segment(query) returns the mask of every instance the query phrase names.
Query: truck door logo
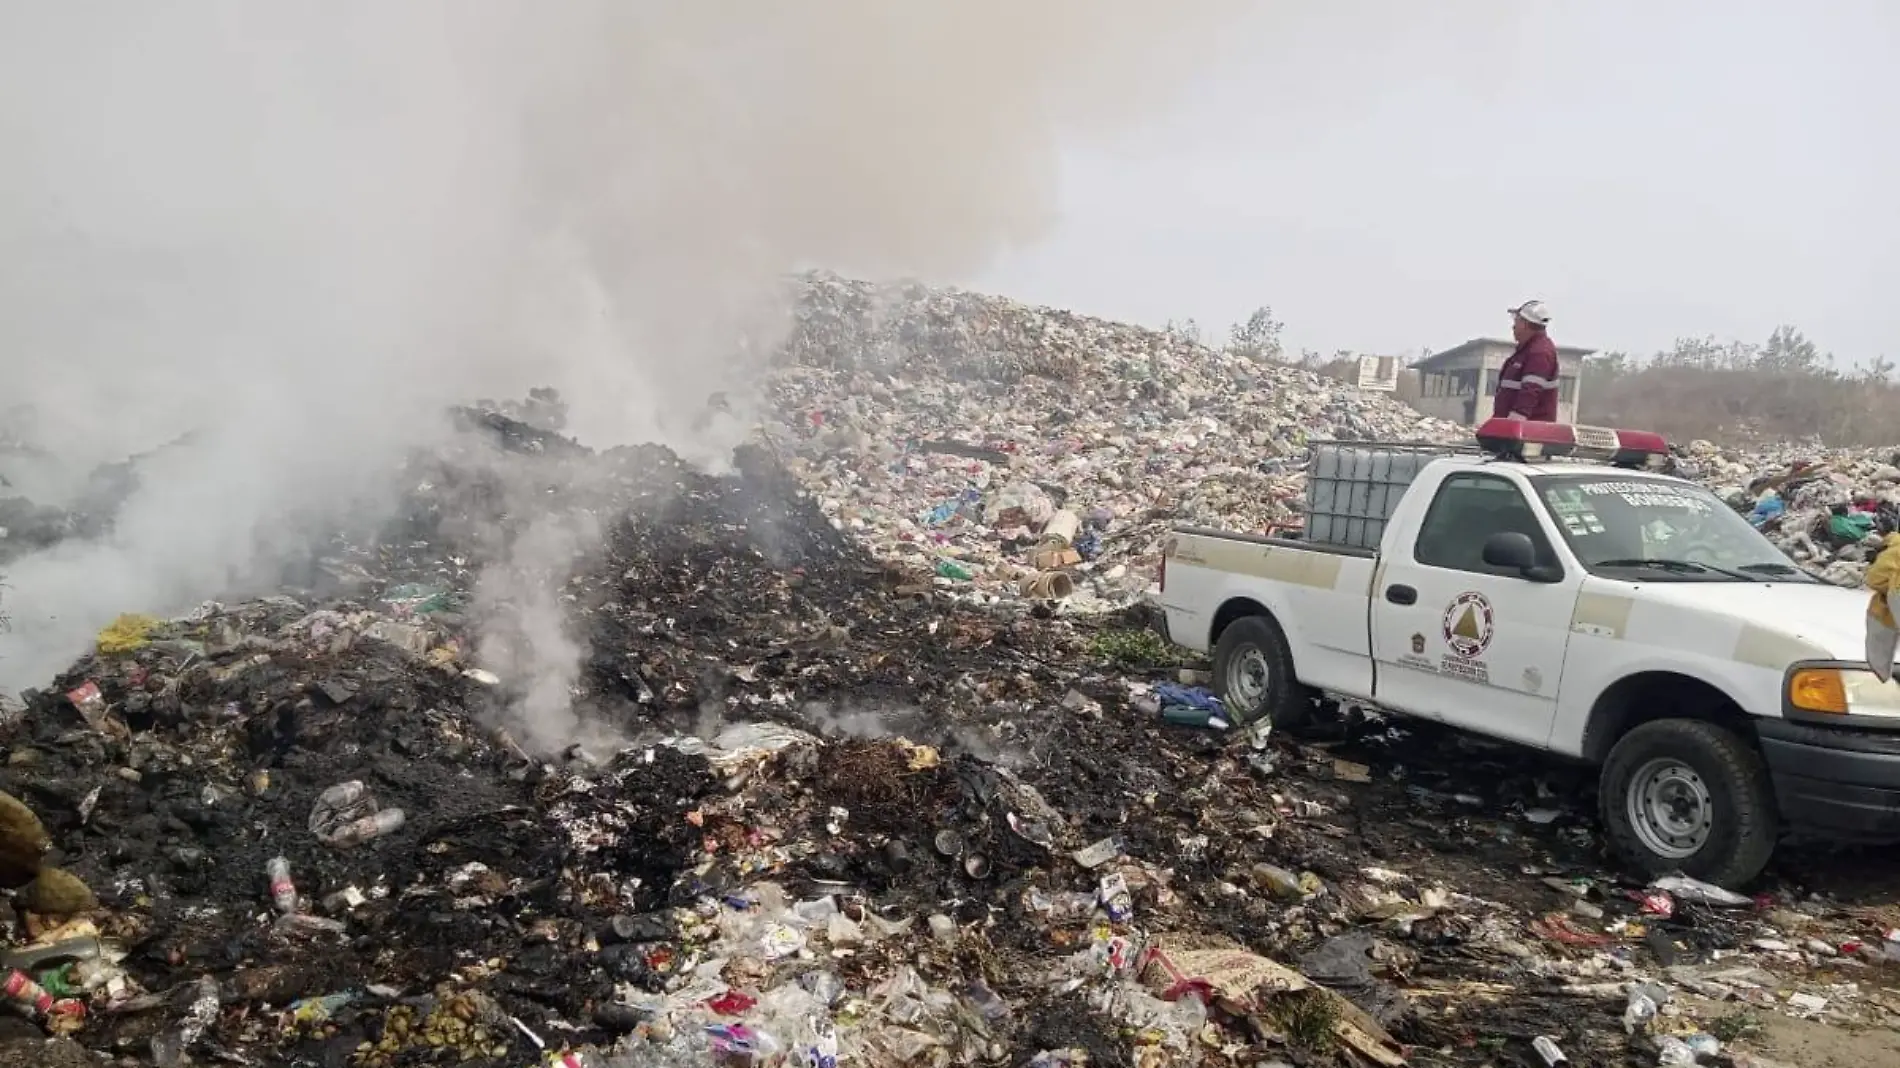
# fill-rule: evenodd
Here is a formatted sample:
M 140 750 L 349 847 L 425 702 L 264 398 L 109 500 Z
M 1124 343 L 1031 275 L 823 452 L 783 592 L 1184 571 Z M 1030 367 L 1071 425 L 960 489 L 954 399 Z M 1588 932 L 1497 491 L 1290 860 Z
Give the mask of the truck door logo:
M 1412 654 L 1417 655 L 1423 655 L 1426 647 L 1426 637 L 1421 633 L 1416 633 L 1410 638 Z
M 1483 595 L 1475 591 L 1468 591 L 1458 595 L 1447 608 L 1442 619 L 1442 634 L 1447 644 L 1455 655 L 1467 659 L 1476 658 L 1484 652 L 1492 638 L 1494 618 L 1492 607 Z

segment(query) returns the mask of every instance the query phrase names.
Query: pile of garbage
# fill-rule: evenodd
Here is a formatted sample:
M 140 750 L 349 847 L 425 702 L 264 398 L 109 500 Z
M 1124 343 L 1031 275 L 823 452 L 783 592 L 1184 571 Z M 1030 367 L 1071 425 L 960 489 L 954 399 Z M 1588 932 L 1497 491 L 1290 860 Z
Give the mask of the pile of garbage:
M 1323 1004 L 1301 1042 L 1346 1042 L 1399 1064 L 1397 1040 L 1343 999 L 1235 940 L 1246 928 L 1238 902 L 1208 892 L 1198 923 L 1173 881 L 1186 875 L 1208 888 L 1241 856 L 1207 844 L 1186 864 L 1170 853 L 1171 826 L 1132 825 L 1130 805 L 1179 811 L 1163 766 L 1104 762 L 1101 743 L 1154 727 L 1109 718 L 1128 698 L 1104 677 L 1086 678 L 1087 649 L 1068 626 L 974 614 L 896 591 L 903 583 L 827 523 L 813 500 L 751 452 L 731 479 L 700 477 L 654 448 L 594 455 L 494 412 L 468 421 L 475 443 L 419 478 L 405 516 L 372 542 L 338 537 L 307 588 L 167 619 L 127 616 L 103 630 L 94 652 L 39 692 L 0 737 L 4 883 L 14 890 L 8 996 L 48 1033 L 140 1063 L 526 1064 L 550 1051 L 575 1063 L 1031 1063 L 1178 1063 L 1192 1051 L 1289 1038 L 1245 1023 Z M 534 520 L 501 513 L 479 453 L 560 475 L 550 510 L 601 517 L 605 541 L 556 580 L 589 653 L 571 687 L 575 745 L 530 750 L 533 680 L 499 674 L 472 622 L 484 572 Z
M 1816 445 L 1770 452 L 1721 449 L 1711 442 L 1697 440 L 1684 449 L 1692 473 L 1744 514 L 1790 557 L 1824 580 L 1848 587 L 1859 587 L 1868 566 L 1878 553 L 1884 536 L 1900 530 L 1900 454 L 1890 450 L 1827 450 Z
M 871 545 L 877 554 L 966 587 L 976 599 L 1067 600 L 1075 611 L 1109 611 L 1141 600 L 1156 582 L 1162 540 L 1171 524 L 1201 524 L 1260 533 L 1299 527 L 1308 441 L 1324 439 L 1463 441 L 1469 431 L 1319 374 L 1208 348 L 1180 336 L 972 293 L 913 285 L 887 287 L 816 274 L 805 281 L 798 323 L 773 386 L 781 423 L 771 429 L 784 461 L 818 494 L 827 515 Z
M 713 1065 L 1232 1065 L 1769 1064 L 1827 1033 L 1859 1062 L 1878 1064 L 1900 1015 L 1900 920 L 1891 859 L 1797 854 L 1752 898 L 1685 880 L 1630 882 L 1611 869 L 1585 775 L 1509 748 L 1352 711 L 1297 738 L 1235 728 L 1207 687 L 1205 667 L 1160 642 L 1143 607 L 1164 531 L 1181 522 L 1266 531 L 1297 522 L 1307 442 L 1320 438 L 1462 440 L 1468 432 L 1316 375 L 1210 351 L 1175 337 L 976 295 L 813 277 L 774 389 L 779 411 L 726 477 L 707 477 L 656 446 L 596 453 L 561 435 L 558 395 L 458 411 L 459 436 L 392 475 L 409 495 L 386 527 L 324 533 L 290 588 L 169 618 L 126 615 L 0 726 L 0 970 L 13 1013 L 0 1015 L 0 1064 L 304 1064 L 338 1068 Z M 1891 492 L 1874 457 L 1813 456 L 1823 471 L 1695 444 L 1682 459 L 1749 512 L 1769 488 L 1786 504 L 1769 536 L 1807 535 L 1840 486 Z M 1852 544 L 1819 552 L 1817 569 L 1852 567 Z M 69 515 L 44 536 L 86 536 Z
M 1477 1064 L 1563 1053 L 1573 1064 L 1733 1048 L 1739 1011 L 1891 1024 L 1900 1008 L 1882 979 L 1900 955 L 1900 918 L 1790 885 L 1755 901 L 1691 883 L 1627 885 L 1607 872 L 1580 789 L 1502 749 L 1350 720 L 1337 738 L 1296 740 L 1227 729 L 1196 665 L 1179 663 L 1131 613 L 1079 620 L 974 605 L 873 556 L 763 450 L 742 450 L 735 476 L 707 478 L 654 447 L 597 453 L 493 411 L 469 411 L 457 449 L 416 460 L 407 509 L 384 530 L 332 537 L 297 590 L 166 619 L 126 616 L 0 731 L 0 885 L 11 890 L 0 1064 L 89 1064 L 90 1051 L 138 1064 L 491 1065 L 878 1065 Z M 602 536 L 547 580 L 580 660 L 550 705 L 542 662 L 493 639 L 491 577 L 545 526 L 588 516 Z M 525 513 L 507 491 L 526 472 L 542 511 Z
M 980 600 L 1065 601 L 1069 612 L 1110 611 L 1154 593 L 1161 542 L 1172 524 L 1202 525 L 1261 534 L 1298 529 L 1309 443 L 1318 440 L 1468 442 L 1470 430 L 1321 374 L 1209 348 L 1177 335 L 978 294 L 913 284 L 884 286 L 817 273 L 802 280 L 799 320 L 774 383 L 779 421 L 769 429 L 783 461 L 819 495 L 826 513 L 886 558 L 936 575 Z M 1815 442 L 1736 450 L 1697 440 L 1680 449 L 1680 472 L 1718 491 L 1806 569 L 1832 583 L 1857 586 L 1883 535 L 1900 529 L 1900 457 L 1891 450 L 1832 451 Z

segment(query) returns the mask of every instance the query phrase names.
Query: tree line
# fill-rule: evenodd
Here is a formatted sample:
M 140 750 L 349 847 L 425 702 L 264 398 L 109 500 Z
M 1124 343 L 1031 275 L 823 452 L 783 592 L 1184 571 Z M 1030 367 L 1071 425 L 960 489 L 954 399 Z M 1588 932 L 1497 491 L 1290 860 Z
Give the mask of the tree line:
M 1900 442 L 1893 416 L 1900 391 L 1894 380 L 1895 362 L 1883 355 L 1858 367 L 1844 367 L 1794 326 L 1781 325 L 1761 344 L 1702 337 L 1679 338 L 1670 349 L 1644 359 L 1613 351 L 1590 358 L 1581 370 L 1580 418 L 1594 423 L 1655 429 L 1674 440 L 1701 438 L 1727 442 L 1817 440 L 1831 446 L 1884 446 Z
M 1884 356 L 1847 368 L 1793 325 L 1782 325 L 1760 343 L 1721 340 L 1709 335 L 1680 338 L 1667 350 L 1643 358 L 1624 352 L 1606 352 L 1589 358 L 1580 372 L 1580 420 L 1598 424 L 1653 429 L 1678 442 L 1701 438 L 1733 443 L 1817 440 L 1831 446 L 1883 446 L 1900 444 L 1900 381 L 1895 360 Z M 1228 328 L 1225 339 L 1216 345 L 1192 319 L 1170 322 L 1165 329 L 1175 336 L 1248 357 L 1308 368 L 1350 382 L 1356 380 L 1357 354 L 1349 350 L 1286 352 L 1282 343 L 1283 325 L 1266 305 Z

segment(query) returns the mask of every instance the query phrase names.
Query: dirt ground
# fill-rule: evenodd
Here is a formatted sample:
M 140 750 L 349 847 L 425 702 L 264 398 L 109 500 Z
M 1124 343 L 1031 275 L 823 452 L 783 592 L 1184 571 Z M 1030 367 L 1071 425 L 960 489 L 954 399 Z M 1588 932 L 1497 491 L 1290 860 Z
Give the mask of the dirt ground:
M 1334 722 L 1317 725 L 1302 740 L 1326 752 L 1365 762 L 1372 782 L 1336 784 L 1356 799 L 1357 829 L 1370 853 L 1392 867 L 1433 876 L 1466 893 L 1530 911 L 1549 910 L 1555 902 L 1543 878 L 1612 877 L 1617 868 L 1596 830 L 1593 780 L 1587 770 L 1438 727 L 1403 727 L 1388 733 Z M 1751 1052 L 1800 1068 L 1900 1066 L 1900 1029 L 1864 1025 L 1845 1014 L 1802 1020 L 1776 1010 L 1685 995 L 1677 1019 L 1740 1032 L 1728 1050 Z M 1900 851 L 1791 844 L 1780 853 L 1759 890 L 1783 900 L 1824 901 L 1837 917 L 1866 929 L 1900 927 Z M 1851 964 L 1788 971 L 1805 988 L 1848 983 L 1860 998 L 1900 1013 L 1900 967 Z M 1727 929 L 1721 913 L 1690 911 L 1685 929 L 1672 931 L 1679 945 L 1715 959 L 1736 954 L 1748 933 Z M 1573 1031 L 1617 1028 L 1623 1005 L 1609 1001 L 1572 1005 Z M 1540 808 L 1539 818 L 1558 813 L 1548 824 L 1529 823 L 1523 816 Z M 1491 1041 L 1509 1030 L 1490 1017 Z M 1523 989 L 1509 999 L 1535 1000 Z M 1611 946 L 1607 952 L 1620 955 L 1629 947 Z M 1699 1029 L 1684 1021 L 1678 1030 Z
M 1732 1047 L 1802 1068 L 1871 1068 L 1900 1064 L 1900 1033 L 1890 1028 L 1865 1027 L 1794 1018 L 1776 1013 L 1747 1014 L 1748 1030 Z M 1698 998 L 1685 999 L 1686 1007 L 1699 1014 L 1719 1019 L 1734 1011 L 1723 1005 Z

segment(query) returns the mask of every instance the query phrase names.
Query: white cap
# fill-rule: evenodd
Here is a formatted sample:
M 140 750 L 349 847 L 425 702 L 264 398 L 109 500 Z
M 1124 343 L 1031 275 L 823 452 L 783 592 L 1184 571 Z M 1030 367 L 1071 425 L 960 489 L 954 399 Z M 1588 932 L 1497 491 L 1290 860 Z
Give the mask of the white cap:
M 1534 325 L 1543 326 L 1548 325 L 1551 317 L 1547 305 L 1542 300 L 1529 300 L 1515 308 L 1507 309 L 1509 313 Z

